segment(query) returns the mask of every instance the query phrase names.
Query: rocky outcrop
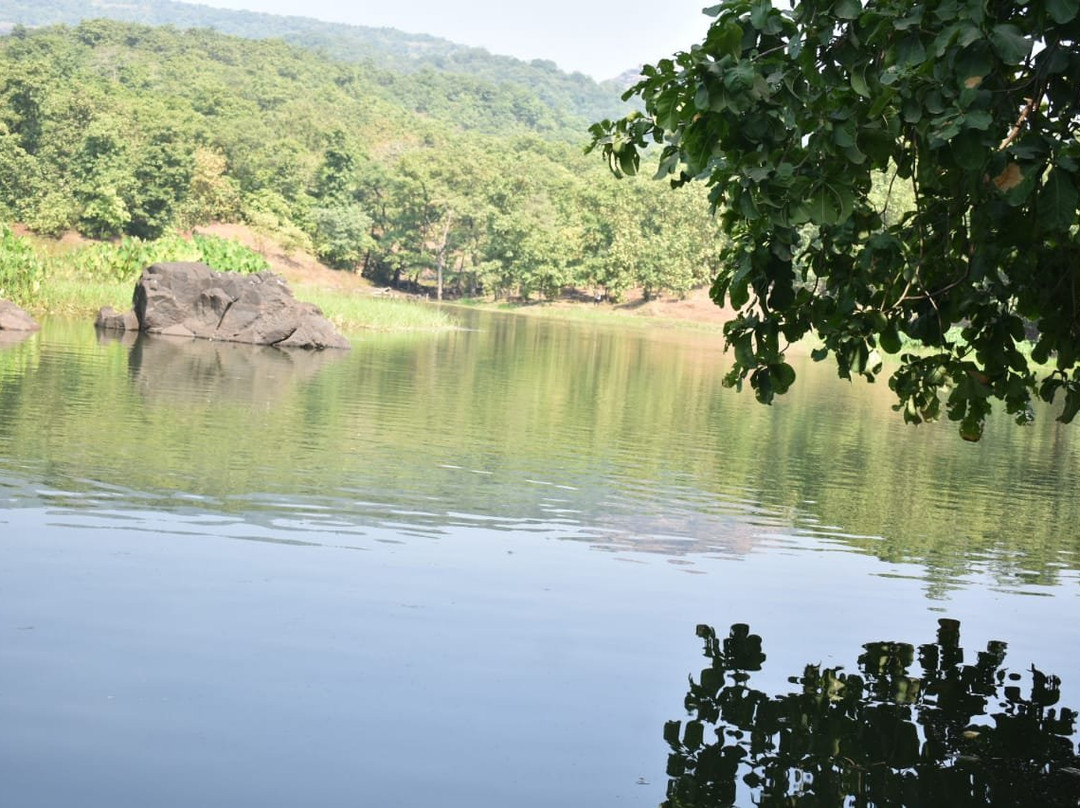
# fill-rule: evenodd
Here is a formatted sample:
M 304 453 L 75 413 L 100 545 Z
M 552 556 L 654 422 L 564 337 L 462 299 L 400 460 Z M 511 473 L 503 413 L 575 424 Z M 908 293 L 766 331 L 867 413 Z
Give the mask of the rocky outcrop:
M 145 270 L 136 286 L 133 299 L 133 311 L 121 314 L 108 307 L 100 311 L 96 324 L 99 328 L 112 331 L 140 330 L 147 333 L 207 339 L 261 345 L 315 349 L 332 348 L 349 349 L 349 342 L 337 332 L 316 306 L 295 300 L 283 278 L 269 271 L 253 274 L 219 273 L 202 263 L 156 263 Z
M 28 313 L 10 301 L 0 300 L 0 331 L 12 331 L 25 332 L 36 331 L 41 327 L 34 321 Z

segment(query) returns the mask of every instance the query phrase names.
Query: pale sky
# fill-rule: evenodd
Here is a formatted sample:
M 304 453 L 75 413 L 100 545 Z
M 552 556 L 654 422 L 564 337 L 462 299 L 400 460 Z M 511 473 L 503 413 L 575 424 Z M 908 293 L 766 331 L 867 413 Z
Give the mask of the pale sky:
M 580 71 L 603 81 L 641 63 L 654 62 L 703 40 L 710 19 L 700 12 L 710 2 L 699 0 L 622 0 L 618 2 L 593 2 L 578 0 L 545 0 L 538 2 L 507 0 L 333 0 L 191 0 L 209 6 L 312 17 L 328 21 L 379 27 L 390 27 L 413 33 L 424 33 L 523 59 L 550 59 L 567 71 Z

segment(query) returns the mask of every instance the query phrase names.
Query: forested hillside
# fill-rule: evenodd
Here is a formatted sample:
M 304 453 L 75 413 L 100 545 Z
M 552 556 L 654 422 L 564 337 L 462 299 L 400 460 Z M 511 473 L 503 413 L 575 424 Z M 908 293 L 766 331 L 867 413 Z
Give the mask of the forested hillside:
M 620 293 L 629 287 L 680 292 L 708 281 L 714 273 L 718 239 L 701 193 L 659 190 L 654 183 L 613 180 L 599 161 L 585 157 L 566 117 L 511 88 L 451 74 L 395 73 L 364 62 L 345 62 L 275 40 L 247 40 L 203 29 L 184 30 L 96 20 L 73 27 L 17 28 L 0 40 L 0 220 L 21 222 L 38 233 L 55 234 L 71 229 L 101 240 L 125 235 L 151 239 L 213 221 L 242 221 L 346 269 L 357 269 L 378 282 L 416 282 L 423 274 L 442 275 L 448 290 L 464 294 L 553 295 L 568 287 Z
M 227 10 L 169 0 L 131 0 L 119 4 L 110 0 L 0 0 L 0 25 L 41 26 L 59 24 L 76 25 L 87 19 L 104 18 L 153 25 L 169 25 L 180 28 L 211 28 L 222 33 L 253 39 L 279 38 L 293 44 L 316 49 L 338 60 L 371 63 L 379 68 L 396 73 L 430 72 L 429 82 L 440 85 L 443 73 L 454 74 L 456 83 L 465 83 L 465 77 L 500 92 L 517 94 L 549 108 L 549 113 L 578 118 L 576 124 L 614 116 L 627 107 L 618 97 L 626 87 L 610 80 L 599 84 L 583 74 L 562 72 L 553 62 L 538 60 L 527 62 L 420 33 L 407 33 L 389 28 L 379 28 L 329 23 L 309 18 Z

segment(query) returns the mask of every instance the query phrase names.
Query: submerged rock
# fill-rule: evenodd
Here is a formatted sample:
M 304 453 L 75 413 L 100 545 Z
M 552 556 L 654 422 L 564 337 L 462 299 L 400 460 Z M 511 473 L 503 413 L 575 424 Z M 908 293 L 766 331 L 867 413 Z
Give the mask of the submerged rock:
M 27 312 L 12 302 L 0 299 L 0 331 L 14 331 L 27 332 L 39 330 L 40 326 Z
M 135 288 L 132 312 L 121 314 L 108 307 L 101 310 L 96 323 L 100 329 L 115 331 L 141 330 L 146 333 L 199 338 L 251 344 L 316 349 L 330 348 L 347 349 L 351 346 L 314 305 L 297 301 L 282 277 L 268 271 L 255 274 L 220 273 L 199 262 L 156 263 L 145 269 Z

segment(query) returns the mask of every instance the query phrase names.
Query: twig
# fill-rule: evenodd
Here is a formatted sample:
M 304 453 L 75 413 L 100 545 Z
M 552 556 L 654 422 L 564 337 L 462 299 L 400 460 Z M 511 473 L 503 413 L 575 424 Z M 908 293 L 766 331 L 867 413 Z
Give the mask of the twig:
M 1019 135 L 1023 124 L 1035 107 L 1037 101 L 1037 97 L 1025 98 L 1026 103 L 1019 116 L 1017 121 L 1007 136 L 998 147 L 998 151 L 1002 151 L 1009 147 L 1016 139 Z

